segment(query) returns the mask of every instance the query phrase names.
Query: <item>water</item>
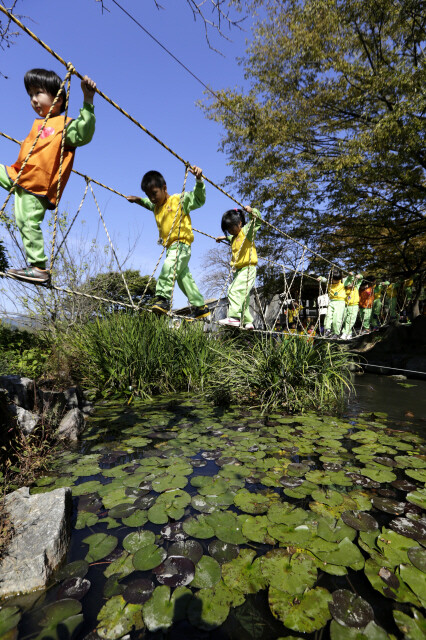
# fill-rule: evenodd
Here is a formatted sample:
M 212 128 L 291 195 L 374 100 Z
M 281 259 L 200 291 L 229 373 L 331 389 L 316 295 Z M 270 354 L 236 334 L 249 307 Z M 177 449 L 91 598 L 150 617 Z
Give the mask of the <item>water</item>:
M 183 615 L 164 631 L 132 630 L 131 639 L 159 639 L 272 640 L 293 635 L 326 640 L 330 633 L 328 599 L 339 590 L 359 595 L 373 607 L 375 622 L 383 629 L 377 637 L 386 638 L 388 633 L 403 637 L 393 618 L 395 597 L 406 601 L 397 604 L 408 616 L 412 605 L 422 608 L 425 594 L 418 601 L 411 573 L 393 595 L 391 589 L 371 575 L 371 557 L 398 572 L 383 550 L 367 551 L 373 543 L 367 535 L 346 527 L 344 540 L 327 527 L 344 512 L 367 510 L 377 523 L 394 537 L 391 527 L 400 512 L 416 521 L 425 514 L 394 481 L 407 480 L 421 489 L 424 480 L 406 474 L 423 466 L 425 457 L 417 458 L 410 468 L 408 456 L 425 449 L 419 438 L 424 434 L 426 381 L 400 381 L 368 374 L 355 378 L 357 397 L 350 397 L 343 419 L 311 415 L 289 417 L 275 413 L 266 420 L 255 411 L 244 407 L 216 408 L 185 395 L 156 399 L 153 403 L 111 404 L 99 407 L 77 452 L 65 452 L 49 479 L 41 479 L 38 484 L 51 483 L 47 489 L 66 483 L 73 487 L 74 499 L 73 533 L 66 564 L 84 559 L 88 551 L 87 537 L 101 533 L 116 538 L 115 550 L 90 562 L 86 576 L 92 587 L 81 599 L 83 619 L 73 639 L 118 638 L 127 631 L 124 611 L 116 616 L 120 623 L 108 631 L 98 617 L 110 601 L 119 602 L 125 588 L 137 579 L 150 580 L 157 589 L 160 582 L 152 569 L 136 569 L 133 564 L 135 553 L 130 553 L 129 575 L 118 575 L 115 592 L 104 573 L 119 556 L 124 559 L 127 535 L 139 531 L 150 532 L 159 550 L 144 548 L 144 559 L 151 553 L 168 553 L 172 543 L 162 528 L 164 523 L 204 520 L 213 530 L 192 529 L 181 536 L 198 541 L 206 558 L 212 558 L 211 540 L 219 539 L 229 547 L 237 543 L 240 559 L 252 553 L 254 563 L 249 578 L 242 566 L 211 563 L 216 573 L 204 575 L 205 589 L 191 589 L 189 604 Z M 72 633 L 60 628 L 61 624 L 71 625 L 72 616 L 56 612 L 51 630 L 39 624 L 45 607 L 65 598 L 60 590 L 64 580 L 58 580 L 48 591 L 8 601 L 7 605 L 17 605 L 22 615 L 17 636 L 9 637 L 70 639 Z M 270 553 L 273 563 L 280 561 L 280 543 L 303 562 L 297 569 L 286 568 L 286 580 L 292 581 L 291 603 L 285 599 L 287 581 L 279 582 L 278 597 L 273 584 L 265 585 L 263 576 L 270 573 Z M 298 612 L 306 585 L 323 599 L 318 606 L 322 612 L 311 629 L 299 628 L 309 623 L 307 614 Z M 147 499 L 162 507 L 173 495 L 177 500 L 163 518 L 148 509 Z M 286 503 L 292 511 L 276 518 L 273 514 L 276 503 Z M 363 485 L 351 484 L 344 472 L 354 472 Z M 141 626 L 141 604 L 136 606 L 135 626 Z M 134 509 L 133 517 L 120 512 L 122 503 Z M 419 547 L 418 538 L 401 537 L 410 546 Z M 210 606 L 217 608 L 203 620 L 199 614 Z M 152 616 L 144 604 L 144 618 L 153 627 Z M 418 572 L 401 550 L 403 564 Z M 387 429 L 382 417 L 370 416 L 387 412 Z M 163 602 L 162 619 L 167 619 L 167 607 Z M 211 511 L 226 521 L 212 520 Z M 319 536 L 318 522 L 325 528 Z M 316 551 L 315 562 L 308 550 Z M 82 522 L 82 514 L 93 521 Z M 193 598 L 202 592 L 206 599 Z M 90 633 L 97 627 L 101 636 Z M 345 544 L 342 554 L 336 547 Z M 214 629 L 214 621 L 224 620 Z M 297 579 L 306 572 L 301 584 Z

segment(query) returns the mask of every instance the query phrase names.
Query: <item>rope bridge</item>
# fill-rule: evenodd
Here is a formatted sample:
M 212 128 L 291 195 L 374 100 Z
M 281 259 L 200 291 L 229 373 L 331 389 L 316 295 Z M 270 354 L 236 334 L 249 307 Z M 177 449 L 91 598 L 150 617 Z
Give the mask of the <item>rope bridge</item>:
M 345 270 L 266 220 L 259 221 L 301 249 L 300 255 L 296 260 L 296 268 L 289 268 L 282 263 L 271 260 L 265 256 L 259 256 L 265 263 L 282 272 L 283 278 L 283 289 L 275 318 L 268 326 L 257 289 L 254 287 L 255 299 L 260 312 L 265 329 L 256 331 L 269 333 L 277 330 L 279 318 L 284 315 L 287 332 L 290 332 L 289 317 L 291 310 L 296 330 L 301 329 L 302 333 L 294 334 L 312 338 L 302 323 L 300 311 L 304 278 L 312 279 L 318 284 L 318 296 L 323 294 L 322 286 L 318 279 L 305 272 L 305 260 L 308 255 L 318 258 L 331 267 L 325 283 L 330 284 L 333 269 L 348 274 Z M 72 171 L 85 180 L 85 189 L 79 206 L 59 246 L 55 249 L 58 221 L 58 209 L 66 128 L 64 127 L 62 137 L 56 205 L 53 215 L 53 228 L 50 257 L 50 272 L 53 266 L 80 212 L 89 190 L 92 196 L 109 243 L 111 251 L 124 284 L 128 299 L 128 303 L 59 286 L 53 283 L 49 285 L 54 290 L 68 294 L 92 299 L 104 303 L 112 304 L 131 309 L 149 311 L 142 304 L 166 248 L 168 238 L 165 243 L 152 273 L 149 278 L 142 296 L 137 305 L 133 300 L 124 274 L 92 186 L 94 184 L 121 197 L 126 198 L 120 191 L 78 171 Z M 5 209 L 23 171 L 61 93 L 62 89 L 66 86 L 66 95 L 64 117 L 66 122 L 70 94 L 71 78 L 73 74 L 83 81 L 83 77 L 72 64 L 68 63 L 4 7 L 0 5 L 1 11 L 61 63 L 68 71 L 32 146 L 25 159 L 0 211 L 0 216 L 5 217 Z M 190 164 L 108 96 L 96 88 L 99 95 L 171 154 L 185 166 L 185 173 L 179 204 L 169 233 L 169 237 L 177 224 L 179 233 L 183 212 L 182 204 Z M 204 180 L 243 209 L 242 203 L 209 178 L 203 174 Z M 213 318 L 228 284 L 232 278 L 233 270 L 231 265 L 215 307 L 210 311 Z M 215 240 L 214 236 L 193 227 L 193 231 Z M 18 144 L 22 143 L 1 131 L 0 135 Z M 172 298 L 176 281 L 176 259 L 173 275 Z M 316 334 L 320 318 L 319 314 L 311 331 Z M 294 290 L 297 285 L 298 291 L 298 302 L 294 305 Z M 8 225 L 14 238 L 13 225 Z M 0 272 L 3 277 L 11 277 L 6 273 Z M 243 245 L 242 243 L 235 261 L 236 262 Z M 248 292 L 248 277 L 245 296 Z M 253 247 L 251 242 L 250 257 Z M 254 218 L 250 223 L 254 226 Z

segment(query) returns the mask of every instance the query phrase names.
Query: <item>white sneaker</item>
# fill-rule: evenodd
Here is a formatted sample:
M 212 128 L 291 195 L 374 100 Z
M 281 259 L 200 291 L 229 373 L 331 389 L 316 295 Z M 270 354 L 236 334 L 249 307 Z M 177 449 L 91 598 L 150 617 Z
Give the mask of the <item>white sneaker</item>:
M 254 327 L 253 323 L 249 322 L 244 325 L 244 329 L 253 330 L 254 328 Z
M 340 339 L 344 340 L 348 340 L 349 339 L 349 335 L 344 333 L 343 332 L 340 336 Z
M 218 321 L 219 324 L 228 326 L 239 327 L 240 325 L 240 320 L 236 318 L 228 317 Z

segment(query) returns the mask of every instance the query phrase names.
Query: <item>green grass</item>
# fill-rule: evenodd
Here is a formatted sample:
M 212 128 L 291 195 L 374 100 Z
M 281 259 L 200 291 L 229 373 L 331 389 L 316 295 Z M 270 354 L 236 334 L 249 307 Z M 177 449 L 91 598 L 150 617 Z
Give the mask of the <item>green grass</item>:
M 185 391 L 203 395 L 218 403 L 236 402 L 259 406 L 265 412 L 280 409 L 293 412 L 308 409 L 327 411 L 336 407 L 342 400 L 346 391 L 351 388 L 348 355 L 329 343 L 313 343 L 297 337 L 278 340 L 269 336 L 260 337 L 256 334 L 224 332 L 213 334 L 204 332 L 202 323 L 183 323 L 179 329 L 169 327 L 168 319 L 145 314 L 120 313 L 97 319 L 80 327 L 67 336 L 66 348 L 72 376 L 85 386 L 106 397 L 116 394 L 129 397 L 136 396 L 147 399 L 154 395 Z

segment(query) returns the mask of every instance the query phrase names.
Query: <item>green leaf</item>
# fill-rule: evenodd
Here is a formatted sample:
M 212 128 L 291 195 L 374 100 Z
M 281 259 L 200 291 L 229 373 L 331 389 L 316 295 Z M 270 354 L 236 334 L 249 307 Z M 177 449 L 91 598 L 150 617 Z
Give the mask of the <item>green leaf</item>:
M 103 533 L 98 533 L 87 537 L 82 541 L 89 545 L 89 550 L 84 559 L 89 562 L 94 562 L 103 558 L 114 550 L 118 543 L 118 539 L 114 536 Z
M 211 588 L 217 583 L 218 583 L 221 577 L 221 567 L 218 562 L 211 557 L 204 555 L 199 561 L 197 565 L 196 564 L 195 576 L 191 583 L 191 587 L 200 588 Z
M 98 624 L 96 628 L 97 634 L 104 640 L 117 640 L 133 629 L 139 630 L 144 627 L 140 605 L 126 603 L 120 594 L 109 599 L 101 609 L 98 615 Z
M 328 604 L 332 601 L 332 596 L 326 589 L 319 587 L 307 591 L 299 597 L 281 591 L 273 587 L 270 587 L 268 597 L 270 608 L 274 616 L 283 622 L 284 625 L 294 631 L 310 633 L 322 628 L 331 617 Z

